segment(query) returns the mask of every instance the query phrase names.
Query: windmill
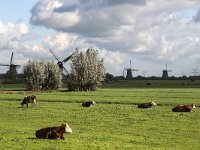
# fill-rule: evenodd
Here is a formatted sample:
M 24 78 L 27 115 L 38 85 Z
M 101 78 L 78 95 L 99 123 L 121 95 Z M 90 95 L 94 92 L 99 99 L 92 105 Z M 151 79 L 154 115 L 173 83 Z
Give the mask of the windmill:
M 50 48 L 50 52 L 55 58 L 58 62 L 57 63 L 61 71 L 65 70 L 65 71 L 69 76 L 69 73 L 65 67 L 64 67 L 63 63 L 65 63 L 70 60 L 71 56 L 72 58 L 73 53 L 69 56 L 64 59 L 65 60 L 60 61 L 58 58 Z
M 167 69 L 163 70 L 162 78 L 165 79 L 169 78 L 168 77 L 168 72 L 172 72 L 172 70 L 168 70 L 167 68 L 167 64 L 166 63 L 166 68 Z
M 16 78 L 17 74 L 17 68 L 21 66 L 19 65 L 13 64 L 13 57 L 14 53 L 12 52 L 10 60 L 10 64 L 0 64 L 0 66 L 8 66 L 9 68 L 9 69 L 6 74 L 8 75 L 8 78 L 12 79 Z
M 133 69 L 132 68 L 131 59 L 130 61 L 130 68 L 124 68 L 125 71 L 127 71 L 126 78 L 126 79 L 130 79 L 133 78 L 132 71 L 137 71 L 139 70 Z
M 199 74 L 198 69 L 192 69 L 193 71 L 192 70 L 193 76 L 198 76 Z

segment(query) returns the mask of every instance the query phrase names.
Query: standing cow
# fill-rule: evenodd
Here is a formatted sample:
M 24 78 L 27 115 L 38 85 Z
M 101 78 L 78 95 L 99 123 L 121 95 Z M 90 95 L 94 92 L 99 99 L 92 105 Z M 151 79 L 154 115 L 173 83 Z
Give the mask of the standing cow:
M 28 107 L 28 103 L 31 103 L 33 107 L 36 103 L 36 96 L 32 95 L 30 96 L 28 96 L 24 97 L 23 102 L 22 100 L 21 106 L 22 108 L 25 104 L 27 108 Z
M 61 126 L 57 127 L 48 127 L 40 129 L 35 132 L 35 134 L 37 138 L 46 139 L 59 139 L 63 140 L 64 138 L 64 133 L 72 133 L 72 130 L 67 123 L 62 124 Z

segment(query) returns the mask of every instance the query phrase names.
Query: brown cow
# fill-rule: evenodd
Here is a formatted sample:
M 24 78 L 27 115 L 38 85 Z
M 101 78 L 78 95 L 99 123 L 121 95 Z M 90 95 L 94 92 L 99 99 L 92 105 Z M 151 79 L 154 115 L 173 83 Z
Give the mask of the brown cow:
M 23 102 L 22 100 L 21 106 L 22 108 L 25 104 L 27 108 L 28 107 L 28 103 L 31 103 L 33 107 L 36 103 L 36 96 L 32 95 L 30 96 L 28 96 L 24 97 Z
M 67 123 L 62 124 L 61 126 L 57 127 L 48 127 L 40 129 L 35 132 L 35 134 L 37 138 L 46 139 L 59 139 L 63 140 L 64 138 L 63 134 L 66 133 L 72 133 L 72 130 Z
M 152 108 L 152 106 L 156 106 L 157 104 L 154 102 L 150 102 L 148 103 L 142 103 L 138 104 L 138 108 L 144 108 L 145 109 Z
M 172 109 L 173 112 L 193 112 L 196 107 L 195 104 L 190 104 L 192 105 L 178 105 L 173 108 Z

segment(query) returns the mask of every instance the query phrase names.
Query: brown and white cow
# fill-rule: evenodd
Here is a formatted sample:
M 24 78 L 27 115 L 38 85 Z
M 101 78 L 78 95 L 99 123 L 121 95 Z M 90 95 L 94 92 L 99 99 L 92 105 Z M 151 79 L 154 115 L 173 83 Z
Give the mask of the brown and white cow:
M 152 106 L 156 106 L 157 104 L 154 102 L 150 102 L 148 103 L 142 103 L 138 104 L 138 108 L 144 108 L 145 109 L 152 108 Z
M 36 96 L 32 95 L 30 96 L 28 96 L 24 97 L 23 102 L 22 100 L 21 106 L 22 108 L 25 104 L 27 108 L 28 107 L 28 103 L 31 103 L 33 107 L 36 103 Z
M 67 123 L 62 124 L 61 126 L 57 127 L 48 127 L 40 129 L 35 132 L 36 137 L 42 139 L 59 139 L 63 140 L 64 138 L 64 133 L 72 133 L 72 130 Z
M 178 105 L 173 108 L 172 109 L 173 112 L 193 112 L 196 107 L 195 104 L 192 104 L 188 105 Z

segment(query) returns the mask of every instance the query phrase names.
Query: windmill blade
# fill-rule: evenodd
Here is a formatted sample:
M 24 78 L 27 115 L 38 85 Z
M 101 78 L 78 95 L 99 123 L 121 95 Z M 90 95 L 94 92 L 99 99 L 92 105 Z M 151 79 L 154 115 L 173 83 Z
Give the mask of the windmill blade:
M 16 67 L 20 67 L 22 65 L 18 65 L 12 64 L 11 65 Z
M 9 66 L 11 65 L 5 64 L 0 64 L 0 66 Z
M 133 71 L 138 71 L 140 70 L 134 69 L 130 69 Z
M 68 75 L 70 76 L 70 75 L 66 68 L 63 66 L 63 68 Z
M 58 57 L 54 54 L 54 52 L 50 49 L 51 54 L 55 57 L 57 61 L 59 61 Z
M 12 51 L 10 62 L 10 66 L 12 64 L 13 58 L 13 53 Z
M 72 56 L 74 53 L 71 54 L 71 55 L 66 58 L 62 61 L 64 63 L 68 61 L 69 61 L 69 60 Z

